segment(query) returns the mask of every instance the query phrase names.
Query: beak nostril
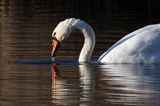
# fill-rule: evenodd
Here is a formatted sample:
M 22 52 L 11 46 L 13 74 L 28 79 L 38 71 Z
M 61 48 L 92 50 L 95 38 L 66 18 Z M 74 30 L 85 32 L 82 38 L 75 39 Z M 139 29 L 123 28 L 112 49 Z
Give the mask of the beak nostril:
M 51 39 L 50 43 L 53 44 L 53 41 Z

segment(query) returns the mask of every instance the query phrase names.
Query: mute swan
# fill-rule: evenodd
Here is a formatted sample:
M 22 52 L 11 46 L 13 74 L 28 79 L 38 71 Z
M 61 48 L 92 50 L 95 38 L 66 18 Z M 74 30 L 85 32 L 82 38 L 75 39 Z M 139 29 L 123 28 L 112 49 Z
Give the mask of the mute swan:
M 143 28 L 137 30 L 127 35 L 121 39 L 111 47 L 104 53 L 102 54 L 98 60 L 98 62 L 103 63 L 160 63 L 160 24 L 156 24 L 154 25 L 150 25 Z M 79 29 L 83 34 L 85 39 L 84 44 L 79 57 L 79 62 L 89 62 L 95 45 L 95 34 L 91 26 L 85 22 L 79 19 L 72 18 L 68 19 L 67 19 L 59 23 L 52 33 L 52 46 L 53 44 L 51 56 L 53 62 L 55 59 L 55 55 L 60 43 L 67 39 L 71 32 L 75 29 Z

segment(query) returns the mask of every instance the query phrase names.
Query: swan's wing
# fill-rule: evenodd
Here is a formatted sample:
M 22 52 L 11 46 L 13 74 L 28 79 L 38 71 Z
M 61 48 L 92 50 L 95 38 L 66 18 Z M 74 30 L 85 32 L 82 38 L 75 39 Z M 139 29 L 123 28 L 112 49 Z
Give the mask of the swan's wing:
M 98 60 L 99 61 L 100 61 L 113 49 L 122 43 L 126 41 L 134 36 L 135 36 L 145 31 L 150 30 L 153 28 L 154 28 L 155 25 L 148 25 L 148 26 L 141 28 L 133 32 L 128 34 L 128 35 L 125 36 L 117 42 L 104 53 L 102 54 Z

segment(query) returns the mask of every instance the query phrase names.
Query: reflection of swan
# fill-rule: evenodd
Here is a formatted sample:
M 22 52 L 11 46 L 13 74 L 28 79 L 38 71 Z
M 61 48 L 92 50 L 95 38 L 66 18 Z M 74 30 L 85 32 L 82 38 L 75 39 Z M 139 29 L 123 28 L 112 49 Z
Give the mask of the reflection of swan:
M 87 104 L 87 102 L 88 102 L 92 101 L 94 92 L 95 90 L 95 70 L 94 70 L 88 65 L 81 65 L 79 66 L 80 78 L 80 82 L 82 91 L 81 94 L 80 98 L 80 102 L 84 102 L 83 105 L 84 106 L 88 105 Z M 86 105 L 85 104 L 86 102 Z
M 92 99 L 94 92 L 95 88 L 95 71 L 90 67 L 87 65 L 81 65 L 79 66 L 79 70 L 78 77 L 75 77 L 75 74 L 73 78 L 72 74 L 70 77 L 66 78 L 61 77 L 69 74 L 67 74 L 68 69 L 67 71 L 68 66 L 65 71 L 61 71 L 61 73 L 60 74 L 58 69 L 57 71 L 56 65 L 53 65 L 52 70 L 52 96 L 51 94 L 52 102 L 56 105 L 82 105 L 84 106 L 85 104 L 87 105 Z M 56 75 L 59 74 L 58 76 Z M 75 73 L 75 70 L 74 71 Z
M 58 77 L 60 76 L 56 75 L 59 73 L 59 69 L 58 71 L 57 68 L 55 64 L 53 64 L 52 68 L 51 72 L 52 70 L 52 77 L 51 75 L 52 79 L 52 93 L 51 97 L 52 99 L 52 103 L 56 104 L 57 106 L 57 104 L 60 105 L 65 105 L 66 104 L 69 97 L 70 96 L 66 96 L 70 93 L 70 90 L 65 87 L 67 86 L 65 86 L 67 82 L 67 81 L 63 79 L 59 79 Z
M 120 40 L 105 52 L 98 60 L 99 62 L 108 63 L 160 63 L 160 48 L 160 24 L 156 24 L 158 25 L 150 25 L 135 31 L 127 35 Z M 95 35 L 93 30 L 90 25 L 89 25 L 83 21 L 78 19 L 70 18 L 72 19 L 66 19 L 66 20 L 59 23 L 53 32 L 52 36 L 53 38 L 52 61 L 54 58 L 55 54 L 57 50 L 57 45 L 65 40 L 70 34 L 74 29 L 79 29 L 83 34 L 85 39 L 84 44 L 79 57 L 79 62 L 83 62 L 90 61 L 91 55 L 94 48 L 95 42 Z
M 109 90 L 106 94 L 111 97 L 107 100 L 113 103 L 123 103 L 126 105 L 139 104 L 145 102 L 147 105 L 147 100 L 148 102 L 152 102 L 155 103 L 151 100 L 154 98 L 156 98 L 160 99 L 154 94 L 158 94 L 160 92 L 156 90 L 158 88 L 159 90 L 159 87 L 153 84 L 155 80 L 156 81 L 159 80 L 159 77 L 155 78 L 157 77 L 153 74 L 147 74 L 151 69 L 153 73 L 155 71 L 159 72 L 160 71 L 156 69 L 159 67 L 155 67 L 150 65 L 146 66 L 142 65 L 133 65 L 129 64 L 123 65 L 125 64 L 121 64 L 113 65 L 115 64 L 111 64 L 109 65 L 103 65 L 100 67 L 102 72 L 103 76 L 101 79 L 105 78 L 107 85 L 108 83 L 108 89 L 112 90 L 110 92 Z M 156 86 L 156 89 L 155 88 L 154 86 Z

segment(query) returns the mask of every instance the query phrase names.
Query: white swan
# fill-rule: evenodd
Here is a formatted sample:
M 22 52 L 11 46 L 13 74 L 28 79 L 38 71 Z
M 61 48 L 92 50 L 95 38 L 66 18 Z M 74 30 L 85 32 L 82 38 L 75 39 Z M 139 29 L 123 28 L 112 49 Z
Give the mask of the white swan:
M 154 25 L 150 25 L 143 28 L 137 30 L 127 35 L 121 39 L 111 47 L 104 53 L 102 54 L 98 60 L 98 62 L 105 63 L 160 63 L 160 24 L 156 24 Z M 75 29 L 79 29 L 83 34 L 85 39 L 84 44 L 79 57 L 79 62 L 86 62 L 90 61 L 91 56 L 94 48 L 95 42 L 95 34 L 91 26 L 85 22 L 79 19 L 71 18 L 69 19 L 67 19 L 59 23 L 53 32 L 52 36 L 53 40 L 52 43 L 53 47 L 51 55 L 52 55 L 52 60 L 54 60 L 58 45 L 62 42 L 67 39 L 71 32 Z

